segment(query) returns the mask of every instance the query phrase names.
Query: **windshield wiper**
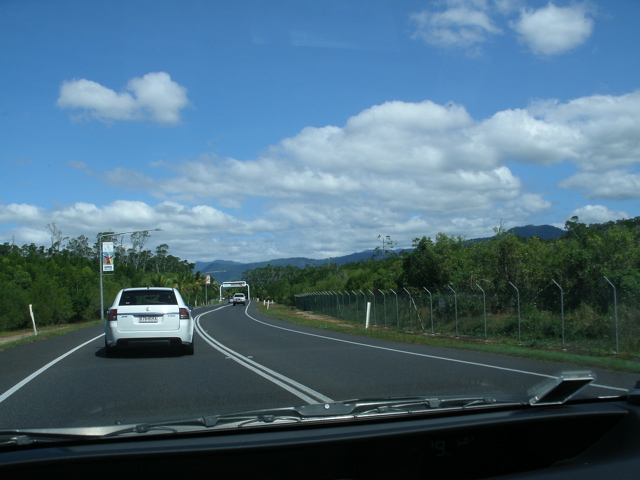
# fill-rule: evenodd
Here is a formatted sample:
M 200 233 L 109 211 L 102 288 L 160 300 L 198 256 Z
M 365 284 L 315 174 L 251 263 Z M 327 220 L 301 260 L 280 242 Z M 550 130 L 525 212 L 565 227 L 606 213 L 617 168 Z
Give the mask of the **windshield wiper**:
M 415 414 L 431 412 L 460 412 L 465 410 L 501 407 L 511 407 L 557 405 L 565 403 L 595 379 L 595 374 L 586 372 L 573 372 L 563 374 L 543 382 L 525 395 L 517 395 L 496 397 L 488 396 L 412 396 L 353 399 L 340 402 L 311 404 L 303 406 L 256 410 L 226 414 L 221 414 L 171 421 L 144 423 L 128 427 L 108 433 L 105 437 L 132 434 L 159 433 L 167 430 L 171 432 L 190 431 L 201 429 L 228 429 L 270 425 L 302 423 L 369 418 L 386 415 Z
M 498 408 L 513 408 L 563 404 L 595 379 L 595 375 L 588 373 L 564 374 L 544 382 L 526 395 L 503 395 L 499 397 L 475 395 L 467 396 L 410 396 L 367 398 L 280 408 L 253 410 L 223 414 L 219 414 L 166 421 L 140 423 L 126 426 L 119 425 L 81 429 L 8 430 L 0 432 L 0 446 L 24 446 L 39 442 L 58 442 L 68 440 L 107 438 L 131 435 L 194 432 L 221 429 L 233 429 L 253 427 L 356 420 L 406 415 L 438 413 L 449 413 Z
M 61 428 L 0 430 L 0 448 L 25 447 L 41 443 L 58 443 L 68 441 L 84 441 L 92 439 L 103 439 L 133 435 L 194 432 L 218 429 L 222 430 L 264 426 L 287 425 L 303 423 L 371 418 L 379 416 L 422 413 L 432 411 L 448 411 L 499 405 L 522 405 L 522 402 L 506 401 L 484 396 L 446 397 L 420 396 L 406 396 L 347 400 L 342 402 L 323 403 L 281 408 L 254 410 L 225 414 L 220 414 L 166 421 L 150 422 L 124 426 L 120 425 L 67 429 Z
M 213 429 L 230 429 L 262 426 L 361 419 L 393 414 L 411 414 L 438 411 L 448 411 L 482 407 L 505 406 L 521 406 L 527 403 L 522 401 L 502 400 L 486 396 L 435 397 L 431 396 L 406 396 L 347 400 L 342 402 L 322 403 L 299 406 L 270 409 L 254 410 L 225 414 L 220 414 L 176 420 L 144 423 L 128 426 L 105 434 L 102 438 L 125 435 L 169 432 L 174 433 Z
M 439 411 L 462 410 L 472 408 L 495 406 L 512 406 L 523 405 L 522 401 L 511 399 L 513 398 L 498 398 L 490 396 L 449 396 L 445 397 L 425 396 L 408 396 L 404 397 L 395 397 L 363 399 L 349 401 L 345 402 L 354 404 L 353 414 L 359 417 L 378 414 L 389 413 L 419 413 L 429 411 Z
M 17 447 L 23 447 L 39 443 L 57 443 L 72 440 L 85 440 L 89 437 L 87 435 L 62 433 L 57 432 L 53 433 L 45 431 L 15 430 L 0 430 L 0 448 Z

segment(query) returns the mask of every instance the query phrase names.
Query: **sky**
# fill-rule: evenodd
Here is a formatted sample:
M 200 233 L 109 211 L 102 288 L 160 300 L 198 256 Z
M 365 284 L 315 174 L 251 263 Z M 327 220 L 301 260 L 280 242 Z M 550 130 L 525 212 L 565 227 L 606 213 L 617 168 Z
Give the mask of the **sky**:
M 93 245 L 98 232 L 152 230 L 146 248 L 169 244 L 169 253 L 189 262 L 223 260 L 250 262 L 292 257 L 330 258 L 383 246 L 380 239 L 390 237 L 398 248 L 411 247 L 413 239 L 439 234 L 472 238 L 491 236 L 495 228 L 550 224 L 562 228 L 574 215 L 587 224 L 640 216 L 640 2 L 635 0 L 449 0 L 427 1 L 379 0 L 237 0 L 164 0 L 89 2 L 82 0 L 0 0 L 0 179 L 0 243 L 51 245 L 52 225 L 68 238 L 87 236 Z

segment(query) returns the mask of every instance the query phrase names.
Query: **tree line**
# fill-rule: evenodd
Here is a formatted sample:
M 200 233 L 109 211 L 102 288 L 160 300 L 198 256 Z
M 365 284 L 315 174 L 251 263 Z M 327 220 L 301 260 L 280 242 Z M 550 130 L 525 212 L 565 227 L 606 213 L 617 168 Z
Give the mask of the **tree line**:
M 245 272 L 244 279 L 251 284 L 252 292 L 263 298 L 271 298 L 284 304 L 295 305 L 295 296 L 309 292 L 330 291 L 424 290 L 447 293 L 452 289 L 458 292 L 490 292 L 494 312 L 511 307 L 516 294 L 521 293 L 524 308 L 540 311 L 550 311 L 587 309 L 602 313 L 610 309 L 612 301 L 611 289 L 605 277 L 618 289 L 618 295 L 637 304 L 640 297 L 640 217 L 599 224 L 586 225 L 573 216 L 565 225 L 565 231 L 559 239 L 543 240 L 537 237 L 524 238 L 497 227 L 492 238 L 481 241 L 469 241 L 459 236 L 450 236 L 440 233 L 434 239 L 424 236 L 413 240 L 413 250 L 398 253 L 378 248 L 370 259 L 343 265 L 329 263 L 305 268 L 268 266 Z M 563 305 L 558 296 L 558 285 L 562 288 Z M 386 245 L 394 245 L 389 238 Z
M 136 232 L 130 236 L 130 244 L 125 244 L 123 236 L 112 236 L 107 232 L 102 232 L 91 246 L 88 236 L 74 238 L 64 237 L 56 224 L 48 224 L 51 234 L 51 245 L 47 247 L 30 244 L 20 247 L 11 242 L 0 245 L 0 330 L 12 330 L 30 327 L 29 305 L 32 305 L 37 324 L 43 326 L 55 324 L 85 321 L 100 318 L 100 292 L 99 285 L 101 250 L 98 239 L 115 242 L 115 268 L 112 274 L 105 272 L 103 276 L 103 287 L 105 307 L 110 306 L 118 291 L 123 288 L 145 286 L 168 286 L 178 288 L 188 304 L 204 300 L 205 279 L 199 272 L 193 273 L 194 264 L 171 255 L 167 244 L 158 245 L 153 252 L 146 247 L 149 232 Z
M 369 259 L 340 265 L 333 263 L 303 267 L 270 265 L 244 272 L 243 279 L 249 283 L 253 297 L 267 298 L 293 306 L 297 295 L 322 291 L 417 291 L 448 292 L 451 288 L 460 293 L 486 291 L 491 297 L 490 307 L 495 314 L 513 307 L 516 289 L 521 296 L 523 311 L 583 311 L 602 315 L 611 309 L 612 299 L 610 289 L 604 278 L 614 285 L 622 301 L 638 305 L 640 300 L 640 217 L 599 224 L 586 225 L 574 217 L 565 223 L 565 232 L 559 239 L 542 240 L 537 237 L 523 238 L 498 227 L 490 240 L 474 241 L 438 233 L 434 239 L 424 236 L 413 240 L 413 250 L 397 253 L 393 248 L 396 244 L 388 236 Z M 92 245 L 86 236 L 65 238 L 55 224 L 49 224 L 52 244 L 48 247 L 31 244 L 20 247 L 11 242 L 0 245 L 0 330 L 25 328 L 30 325 L 29 304 L 33 306 L 39 326 L 100 318 L 99 270 L 101 253 L 98 238 L 115 243 L 116 266 L 114 274 L 103 275 L 105 306 L 109 305 L 121 288 L 141 286 L 171 286 L 179 288 L 186 301 L 192 305 L 203 304 L 205 297 L 205 280 L 200 272 L 193 272 L 194 264 L 171 255 L 167 244 L 158 245 L 154 252 L 145 247 L 149 232 L 138 232 L 130 236 L 130 244 L 125 244 L 122 236 L 110 236 L 108 231 L 101 233 Z M 212 284 L 209 297 L 216 297 L 217 286 Z M 563 289 L 563 304 L 559 300 L 558 285 Z

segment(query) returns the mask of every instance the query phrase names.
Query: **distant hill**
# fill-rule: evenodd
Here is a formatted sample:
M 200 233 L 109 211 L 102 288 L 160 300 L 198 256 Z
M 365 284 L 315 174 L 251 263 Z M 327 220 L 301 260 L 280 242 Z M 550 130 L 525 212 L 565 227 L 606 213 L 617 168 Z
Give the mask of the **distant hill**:
M 546 240 L 560 238 L 565 230 L 549 225 L 536 226 L 532 225 L 526 225 L 528 226 L 514 227 L 508 231 L 525 238 L 536 236 L 543 240 Z
M 294 266 L 302 268 L 308 265 L 320 265 L 331 262 L 340 265 L 352 262 L 356 262 L 371 258 L 374 254 L 375 250 L 366 250 L 339 257 L 318 260 L 303 257 L 283 258 L 260 262 L 244 263 L 222 260 L 216 260 L 212 262 L 196 262 L 194 270 L 199 271 L 203 274 L 209 274 L 219 283 L 227 281 L 242 280 L 242 275 L 245 271 L 268 266 Z M 536 236 L 544 240 L 559 238 L 565 231 L 561 229 L 550 225 L 535 226 L 531 225 L 511 228 L 510 232 L 525 238 Z M 488 237 L 469 240 L 472 241 L 482 241 L 494 237 Z M 403 250 L 396 250 L 397 254 Z
M 558 227 L 556 227 L 549 225 L 536 226 L 532 225 L 526 225 L 528 226 L 515 227 L 507 231 L 509 232 L 527 239 L 536 236 L 543 240 L 547 240 L 559 238 L 566 232 Z M 470 243 L 484 241 L 494 238 L 493 236 L 489 237 L 485 237 L 472 239 L 469 240 Z
M 276 266 L 292 266 L 303 268 L 308 265 L 320 265 L 331 262 L 339 265 L 371 258 L 374 254 L 374 250 L 367 250 L 362 252 L 350 254 L 346 256 L 320 260 L 301 257 L 275 259 L 261 262 L 245 263 L 218 260 L 211 262 L 196 262 L 194 270 L 199 271 L 203 274 L 209 274 L 219 283 L 227 281 L 241 280 L 244 271 L 265 267 L 269 265 Z

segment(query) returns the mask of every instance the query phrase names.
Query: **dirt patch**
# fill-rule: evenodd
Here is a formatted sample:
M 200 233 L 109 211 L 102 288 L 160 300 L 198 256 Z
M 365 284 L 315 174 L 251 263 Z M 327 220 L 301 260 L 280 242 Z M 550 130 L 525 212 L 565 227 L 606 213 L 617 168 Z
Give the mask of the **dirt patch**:
M 343 327 L 355 328 L 359 326 L 352 323 L 345 322 L 334 317 L 329 316 L 322 314 L 318 314 L 311 311 L 303 311 L 292 309 L 289 312 L 290 315 L 306 319 L 311 320 L 329 323 Z
M 33 335 L 33 332 L 29 331 L 31 332 L 25 332 L 8 335 L 6 335 L 0 336 L 0 345 L 9 343 L 28 337 Z
M 318 314 L 311 311 L 302 311 L 293 309 L 288 312 L 293 316 L 294 316 L 310 320 L 324 322 L 333 324 L 339 326 L 353 329 L 364 328 L 363 324 L 352 323 L 341 320 L 334 317 L 329 316 L 322 314 Z M 380 326 L 375 326 L 373 325 L 368 328 L 371 330 L 387 330 L 387 328 Z

